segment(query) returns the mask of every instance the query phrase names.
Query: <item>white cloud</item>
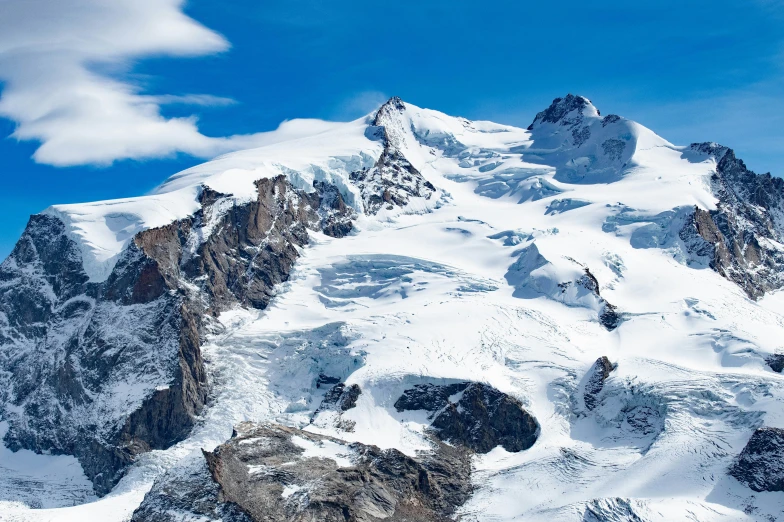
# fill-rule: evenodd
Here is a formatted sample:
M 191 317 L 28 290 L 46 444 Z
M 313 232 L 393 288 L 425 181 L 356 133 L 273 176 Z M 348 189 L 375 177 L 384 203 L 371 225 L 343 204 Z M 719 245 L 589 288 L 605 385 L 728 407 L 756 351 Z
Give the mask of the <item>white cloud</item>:
M 227 106 L 237 103 L 235 99 L 224 97 L 220 97 L 207 94 L 167 95 L 157 95 L 148 97 L 149 101 L 162 105 L 174 105 L 178 104 L 204 106 L 208 107 Z
M 350 120 L 372 112 L 389 99 L 389 96 L 382 92 L 378 91 L 363 91 L 354 94 L 340 102 L 332 112 L 332 117 L 338 120 Z
M 85 164 L 109 164 L 115 160 L 163 157 L 181 152 L 200 157 L 209 157 L 253 143 L 253 136 L 212 138 L 199 133 L 195 118 L 164 118 L 160 112 L 160 104 L 182 103 L 204 105 L 225 105 L 233 101 L 208 95 L 152 96 L 142 94 L 137 86 L 98 72 L 123 68 L 136 59 L 148 56 L 196 56 L 221 52 L 230 47 L 225 38 L 182 13 L 183 0 L 0 0 L 0 79 L 4 83 L 0 103 L 0 115 L 18 123 L 13 137 L 22 140 L 34 140 L 42 143 L 33 156 L 36 161 L 59 166 Z

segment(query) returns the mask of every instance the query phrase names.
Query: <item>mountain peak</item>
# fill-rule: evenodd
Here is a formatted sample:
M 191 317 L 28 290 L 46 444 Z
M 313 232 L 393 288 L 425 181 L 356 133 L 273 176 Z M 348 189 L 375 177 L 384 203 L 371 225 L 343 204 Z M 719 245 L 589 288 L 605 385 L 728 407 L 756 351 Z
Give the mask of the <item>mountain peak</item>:
M 548 123 L 573 123 L 585 116 L 599 116 L 600 112 L 593 105 L 590 100 L 582 96 L 570 94 L 562 98 L 555 98 L 549 107 L 543 111 L 539 112 L 532 123 L 527 130 L 532 130 L 537 124 Z M 577 113 L 571 117 L 568 116 L 573 113 Z
M 700 143 L 693 143 L 688 147 L 692 150 L 712 156 L 719 162 L 724 158 L 727 153 L 735 154 L 730 148 L 714 142 L 702 142 Z
M 38 514 L 19 500 L 69 519 L 146 522 L 246 518 L 260 505 L 266 521 L 408 518 L 431 522 L 464 512 L 503 522 L 516 518 L 554 522 L 593 520 L 652 520 L 660 512 L 691 512 L 699 522 L 782 518 L 775 500 L 784 468 L 781 406 L 784 326 L 784 179 L 752 173 L 729 149 L 711 142 L 678 147 L 631 120 L 599 113 L 587 98 L 568 94 L 537 115 L 532 131 L 482 120 L 470 121 L 391 98 L 363 118 L 347 122 L 300 121 L 301 128 L 273 130 L 264 146 L 228 154 L 174 176 L 166 190 L 135 198 L 57 206 L 32 218 L 10 257 L 0 265 L 0 505 L 17 520 L 36 519 Z M 579 486 L 563 496 L 563 465 L 581 459 L 570 471 Z M 470 463 L 489 452 L 494 464 L 477 475 Z M 527 495 L 531 469 L 518 463 L 537 461 L 535 495 Z M 637 479 L 632 501 L 617 487 Z M 660 479 L 664 468 L 678 474 L 672 485 Z M 497 451 L 531 453 L 497 460 Z M 751 384 L 737 401 L 738 379 Z M 728 443 L 715 452 L 715 433 Z
M 402 99 L 396 96 L 393 96 L 381 106 L 377 110 L 372 122 L 372 125 L 377 126 L 384 126 L 385 121 L 388 121 L 390 117 L 395 113 L 401 113 L 405 111 L 406 107 Z
M 398 96 L 393 96 L 378 109 L 371 123 L 372 126 L 383 129 L 383 133 L 378 136 L 384 136 L 387 145 L 395 149 L 399 149 L 404 146 L 405 140 L 406 127 L 410 125 L 410 120 L 405 116 L 406 110 L 406 104 Z

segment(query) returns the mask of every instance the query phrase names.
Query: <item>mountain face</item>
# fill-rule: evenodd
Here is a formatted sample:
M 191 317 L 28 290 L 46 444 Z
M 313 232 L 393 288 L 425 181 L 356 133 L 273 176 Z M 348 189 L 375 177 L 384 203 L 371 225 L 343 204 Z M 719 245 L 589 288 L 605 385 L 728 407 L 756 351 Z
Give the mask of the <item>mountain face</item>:
M 706 256 L 710 261 L 711 268 L 728 279 L 736 283 L 753 299 L 758 299 L 767 292 L 781 288 L 784 284 L 784 259 L 780 245 L 784 230 L 784 180 L 767 175 L 758 175 L 748 170 L 743 162 L 736 158 L 732 150 L 713 143 L 692 144 L 689 150 L 710 155 L 717 163 L 716 170 L 710 180 L 712 193 L 718 198 L 717 209 L 710 211 L 696 208 L 690 225 L 683 232 L 684 237 L 693 236 L 694 230 L 705 243 L 695 247 L 695 253 Z
M 212 317 L 237 304 L 262 309 L 270 302 L 276 285 L 286 280 L 298 253 L 297 248 L 308 244 L 308 228 L 340 236 L 351 229 L 351 214 L 335 188 L 321 183 L 312 195 L 297 191 L 282 177 L 257 181 L 258 200 L 240 205 L 225 205 L 226 196 L 204 187 L 199 194 L 200 209 L 191 217 L 137 233 L 104 283 L 91 283 L 83 270 L 78 247 L 65 233 L 62 221 L 48 215 L 33 216 L 21 240 L 0 269 L 3 286 L 2 303 L 6 321 L 2 333 L 5 389 L 11 390 L 5 398 L 5 417 L 11 426 L 4 438 L 9 448 L 74 454 L 99 493 L 106 493 L 118 482 L 122 471 L 139 453 L 168 447 L 186 436 L 207 398 L 207 382 L 199 340 Z
M 25 504 L 91 520 L 516 520 L 678 520 L 775 520 L 782 512 L 780 436 L 784 425 L 782 365 L 784 258 L 784 180 L 754 173 L 726 147 L 711 143 L 675 146 L 636 123 L 615 115 L 602 116 L 587 98 L 568 94 L 537 114 L 528 129 L 457 118 L 392 99 L 372 114 L 350 123 L 288 121 L 263 148 L 233 153 L 174 175 L 149 196 L 77 205 L 57 205 L 31 218 L 15 249 L 0 266 L 0 430 L 7 473 L 0 480 L 0 507 L 22 520 L 39 516 Z M 56 470 L 31 478 L 36 468 Z

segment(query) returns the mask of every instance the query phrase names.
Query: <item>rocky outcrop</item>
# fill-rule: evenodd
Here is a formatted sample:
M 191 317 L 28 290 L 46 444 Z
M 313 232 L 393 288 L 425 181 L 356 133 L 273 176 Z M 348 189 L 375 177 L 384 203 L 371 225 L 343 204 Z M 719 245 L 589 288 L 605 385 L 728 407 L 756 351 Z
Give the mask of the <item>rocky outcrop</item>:
M 782 373 L 784 370 L 784 353 L 776 353 L 766 358 L 766 362 L 772 370 L 778 373 Z
M 439 412 L 450 403 L 450 397 L 456 397 L 471 383 L 467 382 L 462 382 L 446 385 L 439 385 L 427 383 L 414 385 L 412 388 L 405 390 L 394 404 L 395 409 L 399 412 L 408 411 L 424 410 L 430 412 L 432 418 L 435 413 Z
M 383 208 L 390 210 L 407 205 L 412 198 L 423 198 L 428 201 L 435 192 L 435 188 L 406 158 L 403 153 L 406 143 L 406 121 L 404 117 L 405 105 L 399 98 L 393 97 L 378 110 L 367 133 L 370 138 L 384 140 L 384 149 L 374 167 L 351 173 L 350 179 L 361 191 L 366 214 L 376 214 Z
M 487 453 L 499 445 L 511 452 L 518 452 L 529 448 L 536 442 L 539 432 L 537 420 L 524 409 L 519 401 L 486 384 L 471 382 L 464 382 L 447 385 L 423 384 L 406 390 L 394 405 L 398 411 L 417 410 L 429 410 L 432 421 L 430 427 L 434 435 L 440 439 L 453 445 L 460 445 L 479 453 Z
M 581 275 L 567 281 L 554 279 L 549 273 L 538 270 L 551 264 L 539 251 L 535 241 L 515 252 L 517 259 L 509 268 L 505 276 L 506 281 L 515 288 L 513 296 L 526 299 L 537 298 L 543 295 L 571 306 L 582 306 L 595 310 L 599 321 L 606 329 L 613 330 L 619 326 L 623 319 L 616 307 L 608 302 L 600 293 L 600 286 L 596 278 L 587 267 L 573 259 L 567 258 L 582 268 Z
M 599 307 L 598 316 L 599 322 L 608 330 L 612 331 L 620 325 L 622 318 L 618 312 L 616 307 L 608 302 L 600 294 L 600 286 L 596 278 L 587 267 L 584 269 L 585 275 L 576 281 L 576 284 L 581 286 L 595 295 L 598 300 Z
M 317 181 L 313 184 L 319 199 L 318 206 L 318 214 L 320 218 L 320 228 L 326 235 L 337 238 L 342 238 L 349 234 L 353 231 L 353 221 L 356 217 L 356 211 L 347 205 L 338 187 L 324 182 Z
M 11 255 L 0 267 L 0 409 L 0 416 L 10 424 L 4 441 L 10 448 L 76 455 L 99 495 L 109 491 L 135 456 L 150 449 L 163 449 L 186 437 L 207 397 L 207 382 L 199 344 L 206 318 L 236 304 L 264 309 L 274 294 L 274 287 L 287 279 L 300 248 L 308 243 L 308 229 L 321 229 L 335 237 L 350 232 L 353 213 L 343 202 L 339 192 L 331 185 L 319 184 L 312 193 L 295 190 L 284 176 L 257 181 L 258 198 L 240 206 L 205 187 L 200 194 L 201 210 L 192 217 L 137 234 L 121 256 L 108 280 L 92 283 L 83 270 L 80 250 L 58 218 L 47 215 L 34 216 Z
M 198 288 L 209 312 L 215 314 L 237 303 L 254 308 L 264 308 L 269 303 L 276 285 L 286 280 L 293 264 L 298 256 L 297 247 L 305 246 L 308 241 L 308 229 L 317 229 L 321 221 L 316 211 L 320 206 L 315 194 L 307 194 L 294 190 L 284 176 L 257 180 L 258 199 L 245 205 L 232 205 L 221 212 L 216 212 L 215 207 L 220 208 L 221 195 L 205 189 L 201 200 L 214 203 L 193 218 L 174 223 L 164 228 L 143 232 L 143 243 L 146 253 L 155 258 L 160 258 L 167 285 L 176 288 L 179 281 L 185 279 Z M 195 238 L 205 237 L 205 230 L 211 233 L 201 243 Z
M 743 450 L 735 464 L 731 467 L 729 474 L 756 492 L 768 491 L 784 492 L 784 429 L 764 427 L 756 430 Z
M 234 438 L 205 455 L 211 481 L 205 480 L 203 469 L 197 468 L 185 477 L 165 476 L 157 481 L 133 516 L 133 522 L 181 520 L 185 511 L 226 520 L 276 522 L 311 521 L 370 522 L 381 519 L 392 521 L 445 521 L 470 495 L 470 460 L 464 451 L 438 443 L 436 451 L 414 458 L 393 449 L 383 450 L 373 446 L 345 441 L 278 425 L 259 425 L 244 423 L 237 427 Z
M 548 108 L 538 113 L 534 120 L 528 128 L 529 131 L 534 129 L 538 124 L 549 123 L 558 124 L 571 126 L 578 130 L 580 122 L 582 124 L 583 110 L 591 106 L 591 102 L 586 97 L 569 94 L 562 98 L 555 98 Z
M 604 387 L 604 383 L 611 373 L 615 368 L 606 356 L 599 357 L 589 371 L 587 376 L 587 380 L 584 389 L 584 403 L 587 410 L 592 410 L 596 407 L 598 399 L 598 395 Z
M 355 407 L 358 399 L 362 392 L 360 387 L 356 384 L 348 386 L 341 382 L 336 384 L 327 391 L 319 407 L 313 414 L 312 418 L 315 418 L 320 412 L 327 411 L 334 411 L 340 413 L 345 412 Z
M 393 521 L 448 521 L 471 494 L 471 453 L 485 453 L 500 445 L 509 451 L 522 451 L 533 446 L 539 432 L 538 422 L 525 411 L 517 400 L 485 384 L 462 382 L 447 385 L 421 384 L 406 390 L 394 404 L 398 411 L 425 410 L 430 412 L 432 450 L 412 457 L 393 449 L 382 450 L 372 445 L 353 443 L 284 426 L 244 423 L 237 426 L 232 439 L 204 455 L 205 459 L 191 462 L 181 469 L 173 469 L 159 478 L 132 517 L 133 522 L 172 522 L 200 517 L 229 522 L 265 521 L 333 521 L 370 522 L 381 519 Z M 331 386 L 321 406 L 344 411 L 352 407 L 360 390 L 322 375 L 318 382 Z
M 724 277 L 739 285 L 751 299 L 759 299 L 764 293 L 784 287 L 784 180 L 765 174 L 759 175 L 747 169 L 742 160 L 737 159 L 731 149 L 712 143 L 691 144 L 690 152 L 713 156 L 716 161 L 716 169 L 710 180 L 711 189 L 718 199 L 717 209 L 709 211 L 697 208 L 680 233 L 690 253 L 696 257 L 705 258 L 711 268 Z
M 221 487 L 213 480 L 205 459 L 201 455 L 197 455 L 187 464 L 173 468 L 157 478 L 151 489 L 145 496 L 142 502 L 132 515 L 132 522 L 177 522 L 205 520 L 227 522 L 254 522 L 237 504 L 221 501 Z
M 76 244 L 65 234 L 65 227 L 55 216 L 33 216 L 11 255 L 0 267 L 0 313 L 0 375 L 3 391 L 0 414 L 10 425 L 3 442 L 10 448 L 76 455 L 98 493 L 106 493 L 120 477 L 121 470 L 140 452 L 168 446 L 185 434 L 206 397 L 203 368 L 198 346 L 198 323 L 180 297 L 165 291 L 157 262 L 145 255 L 137 245 L 131 245 L 117 264 L 113 275 L 103 284 L 90 283 L 81 265 L 81 254 Z
M 637 147 L 638 132 L 633 122 L 615 115 L 602 118 L 598 109 L 585 97 L 570 94 L 564 97 L 555 99 L 547 109 L 538 113 L 529 127 L 531 143 L 511 147 L 510 152 L 521 153 L 526 161 L 544 165 L 556 169 L 552 180 L 572 184 L 612 183 L 621 179 L 627 174 Z

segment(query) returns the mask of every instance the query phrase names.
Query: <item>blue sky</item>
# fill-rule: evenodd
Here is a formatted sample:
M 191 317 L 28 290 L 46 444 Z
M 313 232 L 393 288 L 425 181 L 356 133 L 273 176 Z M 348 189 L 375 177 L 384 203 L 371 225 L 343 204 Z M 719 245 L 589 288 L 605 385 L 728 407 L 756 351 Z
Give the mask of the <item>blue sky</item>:
M 784 3 L 780 0 L 721 1 L 591 2 L 421 1 L 416 2 L 314 1 L 115 0 L 110 9 L 96 0 L 0 0 L 0 170 L 4 182 L 0 197 L 0 258 L 7 256 L 30 215 L 52 204 L 141 195 L 171 174 L 215 154 L 241 146 L 246 135 L 273 129 L 283 120 L 299 117 L 353 120 L 391 96 L 451 114 L 525 126 L 555 97 L 571 92 L 589 97 L 603 113 L 618 113 L 642 123 L 673 142 L 716 141 L 732 147 L 754 171 L 784 175 Z

